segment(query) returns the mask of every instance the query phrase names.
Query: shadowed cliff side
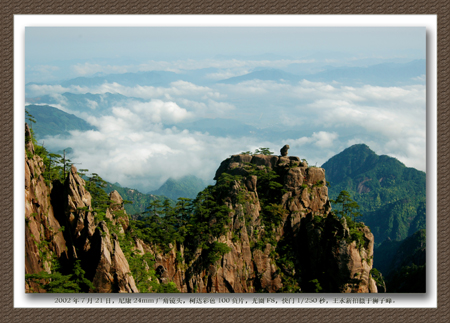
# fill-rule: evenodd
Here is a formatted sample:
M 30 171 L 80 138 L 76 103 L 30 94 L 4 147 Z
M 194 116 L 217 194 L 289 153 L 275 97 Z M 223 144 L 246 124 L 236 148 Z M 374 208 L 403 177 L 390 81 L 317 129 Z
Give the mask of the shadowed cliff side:
M 62 228 L 59 222 L 56 218 L 53 206 L 51 202 L 50 195 L 51 191 L 48 184 L 43 175 L 45 169 L 42 158 L 34 153 L 35 151 L 30 130 L 26 124 L 25 133 L 26 142 L 25 151 L 25 274 L 33 274 L 43 272 L 51 274 L 52 264 L 55 260 L 67 264 L 69 260 L 69 256 Z M 45 292 L 36 282 L 28 281 L 25 286 L 26 292 Z

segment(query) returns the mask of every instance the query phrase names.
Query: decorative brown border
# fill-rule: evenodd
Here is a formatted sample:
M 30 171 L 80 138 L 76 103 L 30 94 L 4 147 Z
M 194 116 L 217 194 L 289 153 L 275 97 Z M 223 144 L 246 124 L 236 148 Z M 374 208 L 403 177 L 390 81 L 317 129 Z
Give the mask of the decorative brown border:
M 448 0 L 418 0 L 412 1 L 354 0 L 308 0 L 304 1 L 284 0 L 273 1 L 233 0 L 159 0 L 143 1 L 103 0 L 95 1 L 67 0 L 46 1 L 38 0 L 0 0 L 1 14 L 1 44 L 0 133 L 1 143 L 0 172 L 1 190 L 0 209 L 1 228 L 0 239 L 0 322 L 50 322 L 55 321 L 78 322 L 142 322 L 172 322 L 191 321 L 208 322 L 215 321 L 235 323 L 239 321 L 254 322 L 297 322 L 301 321 L 328 322 L 358 321 L 375 322 L 450 322 L 449 307 L 449 278 L 448 274 L 449 260 L 449 189 L 447 184 L 450 179 L 447 157 L 450 153 L 449 132 L 447 128 L 450 124 L 449 97 L 449 16 L 450 10 Z M 438 84 L 438 124 L 437 128 L 438 140 L 437 180 L 438 190 L 438 262 L 438 309 L 432 309 L 220 309 L 15 309 L 13 302 L 13 171 L 14 167 L 13 146 L 13 14 L 432 14 L 438 16 Z

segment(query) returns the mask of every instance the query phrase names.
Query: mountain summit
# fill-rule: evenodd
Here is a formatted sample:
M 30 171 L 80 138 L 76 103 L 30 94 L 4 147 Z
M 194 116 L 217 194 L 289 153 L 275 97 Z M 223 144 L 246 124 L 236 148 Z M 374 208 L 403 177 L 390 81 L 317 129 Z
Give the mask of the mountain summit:
M 382 243 L 387 238 L 398 241 L 404 239 L 420 229 L 425 229 L 426 191 L 426 174 L 413 168 L 409 168 L 395 158 L 384 155 L 379 156 L 363 143 L 349 147 L 333 157 L 322 165 L 326 172 L 330 187 L 330 198 L 335 199 L 342 190 L 347 191 L 360 206 L 360 210 L 363 215 L 362 221 L 370 227 L 378 244 Z

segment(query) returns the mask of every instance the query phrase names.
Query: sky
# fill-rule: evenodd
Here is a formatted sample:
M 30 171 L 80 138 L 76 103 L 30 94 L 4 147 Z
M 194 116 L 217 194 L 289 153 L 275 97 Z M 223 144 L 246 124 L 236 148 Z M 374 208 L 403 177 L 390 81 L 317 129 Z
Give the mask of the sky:
M 335 28 L 277 27 L 148 27 L 102 28 L 80 27 L 27 27 L 25 32 L 26 102 L 48 104 L 79 117 L 96 127 L 95 131 L 74 131 L 69 138 L 54 137 L 45 139 L 46 146 L 55 149 L 74 148 L 72 159 L 111 182 L 138 189 L 144 192 L 158 188 L 167 178 L 194 175 L 210 182 L 221 161 L 233 154 L 268 146 L 276 155 L 284 144 L 290 144 L 289 154 L 307 159 L 310 165 L 321 165 L 334 155 L 355 143 L 365 143 L 378 154 L 386 154 L 397 158 L 407 166 L 426 171 L 426 90 L 424 66 L 426 57 L 426 28 L 400 27 L 339 27 Z M 140 77 L 155 72 L 159 77 L 151 80 Z

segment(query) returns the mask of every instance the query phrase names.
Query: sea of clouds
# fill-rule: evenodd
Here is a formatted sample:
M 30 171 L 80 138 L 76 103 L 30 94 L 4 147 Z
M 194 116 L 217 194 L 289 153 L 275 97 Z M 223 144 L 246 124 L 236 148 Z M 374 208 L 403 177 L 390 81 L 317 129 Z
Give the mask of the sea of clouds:
M 74 114 L 96 127 L 96 131 L 72 131 L 70 138 L 50 137 L 45 139 L 46 146 L 52 149 L 71 147 L 73 151 L 72 160 L 81 163 L 81 167 L 99 174 L 107 181 L 138 189 L 146 192 L 157 188 L 170 177 L 178 178 L 187 175 L 194 175 L 210 182 L 222 160 L 233 154 L 268 146 L 276 155 L 284 144 L 290 144 L 289 154 L 299 156 L 308 160 L 309 164 L 320 166 L 335 154 L 356 143 L 365 143 L 378 154 L 385 154 L 395 157 L 409 167 L 426 171 L 426 85 L 419 75 L 415 84 L 384 87 L 367 84 L 350 86 L 331 80 L 327 82 L 313 82 L 306 79 L 296 82 L 289 82 L 281 80 L 249 80 L 234 84 L 221 84 L 220 79 L 246 74 L 257 63 L 252 62 L 228 61 L 199 61 L 171 62 L 149 62 L 144 68 L 158 68 L 180 72 L 180 79 L 163 86 L 124 85 L 119 82 L 108 83 L 92 86 L 63 86 L 59 84 L 28 84 L 26 89 L 28 98 L 50 95 L 54 101 L 52 105 L 66 112 Z M 215 118 L 229 120 L 230 124 L 238 121 L 268 134 L 264 136 L 251 132 L 238 136 L 231 132 L 214 135 L 185 125 L 199 120 Z M 126 96 L 126 100 L 114 102 L 99 113 L 99 102 L 86 98 L 86 108 L 82 111 L 72 108 L 63 94 L 68 92 L 81 95 L 89 93 L 103 95 L 110 93 Z M 89 75 L 95 72 L 130 72 L 144 67 L 99 66 L 86 63 L 72 67 L 80 75 Z M 212 81 L 207 85 L 200 85 L 184 80 L 182 70 L 187 69 L 193 70 L 213 66 L 221 69 L 205 72 L 204 78 Z M 48 73 L 55 70 L 48 66 L 42 70 Z M 275 62 L 271 67 L 280 67 L 282 62 Z M 265 61 L 259 66 L 270 66 Z

